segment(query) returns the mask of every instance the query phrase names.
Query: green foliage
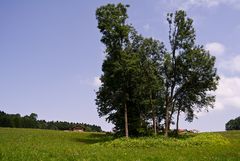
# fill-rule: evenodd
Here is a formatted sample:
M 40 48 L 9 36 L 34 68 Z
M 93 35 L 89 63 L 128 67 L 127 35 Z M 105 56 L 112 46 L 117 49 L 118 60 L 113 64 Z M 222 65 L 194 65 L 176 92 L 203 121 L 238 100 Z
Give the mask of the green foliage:
M 69 130 L 74 127 L 81 127 L 86 130 L 84 131 L 91 132 L 101 132 L 102 130 L 100 126 L 87 124 L 81 123 L 71 123 L 64 121 L 48 121 L 48 122 L 44 120 L 37 120 L 37 114 L 33 113 L 30 114 L 30 116 L 27 115 L 23 117 L 22 118 L 20 114 L 6 114 L 5 112 L 1 111 L 0 112 L 0 127 L 5 127 L 24 128 L 37 128 L 42 129 L 61 130 Z
M 107 56 L 103 63 L 102 68 L 103 73 L 104 73 L 101 77 L 102 85 L 97 93 L 96 103 L 98 106 L 98 112 L 100 116 L 109 115 L 106 120 L 113 122 L 116 126 L 116 130 L 122 133 L 125 132 L 126 137 L 128 137 L 128 124 L 129 102 L 130 98 L 133 79 L 134 70 L 136 70 L 135 65 L 137 60 L 134 54 L 129 54 L 126 48 L 129 41 L 128 37 L 130 30 L 130 26 L 125 23 L 126 19 L 128 18 L 127 13 L 127 6 L 123 5 L 120 2 L 118 5 L 110 4 L 100 7 L 96 11 L 96 17 L 98 21 L 98 27 L 100 31 L 103 35 L 101 41 L 105 44 L 106 48 L 106 52 Z
M 150 38 L 146 39 L 137 33 L 132 26 L 126 24 L 127 14 L 127 6 L 120 3 L 116 5 L 110 4 L 99 7 L 96 12 L 96 17 L 98 21 L 98 27 L 102 35 L 102 41 L 106 47 L 106 58 L 103 63 L 102 68 L 103 74 L 101 77 L 102 84 L 97 93 L 96 103 L 98 106 L 98 112 L 100 117 L 107 116 L 106 119 L 114 124 L 116 133 L 122 135 L 128 131 L 130 135 L 135 136 L 143 135 L 148 133 L 148 122 L 149 118 L 156 118 L 158 115 L 160 106 L 159 103 L 159 91 L 161 87 L 161 82 L 159 71 L 161 52 L 164 48 L 163 44 Z
M 164 138 L 160 136 L 154 137 L 155 138 L 150 137 L 127 139 L 119 139 L 113 140 L 114 138 L 110 135 L 106 135 L 103 133 L 85 133 L 69 132 L 50 130 L 26 129 L 4 128 L 0 128 L 0 161 L 42 161 L 40 160 L 48 161 L 98 161 L 134 161 L 138 160 L 143 161 L 159 160 L 170 161 L 174 160 L 191 161 L 221 161 L 225 160 L 234 161 L 238 161 L 240 157 L 239 151 L 240 147 L 240 131 L 234 131 L 219 133 L 209 133 L 197 134 L 193 136 L 182 136 L 178 139 L 174 138 Z M 196 144 L 192 142 L 201 142 L 201 144 Z
M 203 134 L 198 134 L 190 136 L 186 136 L 178 138 L 166 138 L 162 136 L 154 137 L 146 137 L 136 138 L 126 139 L 124 138 L 116 139 L 112 141 L 104 143 L 100 143 L 100 145 L 105 146 L 120 147 L 124 148 L 125 147 L 134 147 L 132 148 L 143 147 L 148 148 L 152 147 L 156 147 L 156 148 L 164 146 L 178 147 L 197 146 L 210 146 L 227 145 L 230 143 L 229 142 L 226 138 L 219 134 L 213 133 L 201 133 Z
M 169 13 L 167 16 L 167 20 L 169 24 L 169 35 L 170 47 L 168 54 L 164 57 L 165 59 L 163 70 L 164 79 L 165 85 L 165 109 L 166 116 L 165 133 L 167 136 L 169 126 L 172 121 L 172 117 L 175 112 L 177 112 L 177 130 L 178 126 L 180 112 L 184 112 L 186 115 L 186 121 L 192 121 L 194 117 L 194 112 L 199 111 L 203 109 L 213 108 L 213 104 L 215 101 L 215 96 L 209 93 L 216 90 L 217 88 L 219 77 L 216 72 L 215 63 L 215 57 L 210 55 L 209 52 L 204 49 L 203 46 L 199 45 L 195 42 L 196 37 L 192 19 L 187 17 L 186 11 L 179 10 L 174 13 Z
M 20 116 L 20 114 L 6 114 L 5 112 L 1 111 L 0 112 L 0 127 L 11 127 L 22 128 L 20 127 L 25 128 L 37 128 L 38 126 L 37 119 L 36 121 L 37 117 L 37 114 L 33 113 L 28 116 L 27 115 L 23 117 Z
M 212 108 L 215 101 L 215 96 L 210 93 L 216 90 L 219 78 L 216 72 L 215 63 L 215 57 L 210 55 L 201 45 L 196 44 L 196 37 L 192 19 L 187 16 L 186 12 L 182 10 L 167 14 L 167 19 L 169 26 L 169 35 L 170 49 L 167 50 L 162 42 L 149 38 L 145 38 L 136 32 L 133 26 L 126 23 L 128 17 L 127 10 L 128 6 L 120 3 L 116 5 L 110 4 L 97 8 L 96 15 L 99 30 L 102 34 L 101 40 L 106 47 L 105 53 L 107 54 L 102 66 L 103 75 L 101 77 L 102 85 L 97 92 L 96 103 L 98 107 L 99 117 L 106 116 L 107 121 L 112 122 L 115 126 L 115 133 L 128 135 L 128 130 L 131 136 L 139 136 L 147 134 L 151 131 L 150 125 L 156 135 L 158 127 L 160 130 L 160 124 L 165 118 L 165 133 L 167 137 L 170 124 L 174 121 L 173 115 L 177 115 L 176 129 L 178 129 L 179 120 L 179 116 L 181 112 L 185 113 L 187 121 L 193 121 L 195 112 Z M 152 124 L 148 123 L 152 120 Z
M 232 119 L 226 123 L 225 128 L 226 126 L 226 130 L 240 130 L 240 117 L 236 117 L 238 118 Z

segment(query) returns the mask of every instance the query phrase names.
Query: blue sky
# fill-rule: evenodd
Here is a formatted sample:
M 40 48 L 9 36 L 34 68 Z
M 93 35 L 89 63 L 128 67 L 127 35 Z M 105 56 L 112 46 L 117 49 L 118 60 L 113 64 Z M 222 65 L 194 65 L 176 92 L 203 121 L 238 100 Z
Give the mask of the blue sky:
M 97 22 L 95 18 L 95 11 L 97 7 L 109 3 L 116 3 L 120 2 L 131 5 L 128 10 L 129 18 L 128 22 L 134 25 L 138 32 L 147 37 L 153 37 L 162 41 L 166 44 L 168 43 L 168 27 L 166 21 L 166 13 L 173 12 L 178 9 L 185 9 L 189 17 L 193 18 L 197 36 L 197 43 L 204 45 L 206 49 L 216 56 L 218 72 L 221 78 L 218 89 L 215 93 L 217 97 L 215 108 L 207 113 L 205 112 L 197 114 L 199 118 L 192 123 L 183 122 L 185 116 L 181 114 L 182 120 L 180 123 L 180 128 L 198 129 L 201 131 L 219 131 L 224 130 L 225 123 L 230 119 L 240 116 L 240 20 L 240 0 L 176 0 L 118 1 L 94 0 L 88 1 L 70 0 L 43 0 L 39 1 L 31 0 L 0 0 L 0 109 L 8 113 L 18 113 L 25 115 L 34 112 L 38 114 L 39 119 L 81 122 L 100 125 L 105 130 L 111 130 L 112 125 L 105 122 L 104 118 L 99 118 L 96 110 L 94 90 L 97 90 L 100 83 L 98 79 L 101 74 L 101 66 L 104 56 L 104 47 L 99 40 L 101 36 L 97 28 Z

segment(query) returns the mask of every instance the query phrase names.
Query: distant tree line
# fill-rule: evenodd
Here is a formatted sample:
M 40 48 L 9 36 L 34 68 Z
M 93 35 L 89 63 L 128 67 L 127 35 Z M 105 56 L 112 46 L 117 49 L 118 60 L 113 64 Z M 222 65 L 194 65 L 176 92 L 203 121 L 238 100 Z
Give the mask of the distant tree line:
M 80 127 L 84 129 L 85 131 L 90 132 L 101 132 L 102 130 L 100 126 L 87 124 L 85 123 L 77 123 L 62 121 L 53 121 L 37 120 L 38 115 L 34 113 L 29 114 L 31 115 L 22 116 L 19 114 L 8 114 L 2 111 L 0 111 L 0 127 L 4 127 L 23 128 L 33 128 L 42 129 L 61 130 L 69 130 L 75 127 Z
M 225 126 L 226 130 L 240 130 L 240 116 L 234 119 L 231 119 L 231 120 L 227 122 Z
M 169 28 L 168 37 L 170 42 L 167 45 L 160 41 L 153 38 L 147 38 L 138 33 L 128 19 L 127 9 L 129 5 L 117 4 L 107 4 L 96 9 L 96 18 L 98 22 L 98 28 L 102 35 L 101 41 L 105 46 L 105 52 L 106 56 L 102 65 L 102 69 L 103 73 L 100 78 L 102 83 L 99 89 L 96 93 L 96 102 L 99 115 L 115 125 L 114 131 L 120 135 L 131 136 L 139 136 L 151 133 L 156 135 L 162 128 L 166 137 L 170 130 L 170 126 L 176 124 L 176 132 L 178 132 L 180 113 L 184 114 L 186 121 L 191 122 L 196 117 L 196 113 L 203 110 L 207 110 L 214 107 L 215 97 L 213 93 L 217 88 L 219 78 L 215 64 L 215 57 L 205 50 L 204 45 L 197 45 L 195 30 L 193 26 L 193 20 L 187 16 L 185 11 L 181 10 L 167 14 L 167 21 Z

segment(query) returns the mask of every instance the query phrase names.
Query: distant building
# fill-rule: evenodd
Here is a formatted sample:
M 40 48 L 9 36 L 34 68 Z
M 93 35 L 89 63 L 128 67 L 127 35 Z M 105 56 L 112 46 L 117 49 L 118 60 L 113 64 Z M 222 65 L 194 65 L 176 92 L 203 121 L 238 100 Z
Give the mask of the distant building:
M 199 130 L 194 129 L 192 130 L 183 129 L 179 129 L 178 132 L 181 133 L 185 133 L 189 132 L 190 133 L 199 133 Z
M 194 132 L 192 133 L 199 133 L 199 130 L 194 129 L 190 131 Z
M 189 131 L 186 129 L 178 129 L 179 134 L 180 133 L 184 133 Z
M 80 132 L 84 132 L 86 129 L 84 127 L 80 126 L 75 126 L 70 129 L 72 131 Z

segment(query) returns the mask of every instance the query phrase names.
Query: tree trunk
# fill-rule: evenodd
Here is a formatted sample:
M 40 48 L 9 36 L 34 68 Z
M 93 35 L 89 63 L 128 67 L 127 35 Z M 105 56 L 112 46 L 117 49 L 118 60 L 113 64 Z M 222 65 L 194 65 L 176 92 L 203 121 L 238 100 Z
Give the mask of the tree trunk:
M 154 114 L 153 119 L 153 123 L 154 133 L 155 137 L 157 134 L 156 121 L 156 116 Z
M 168 137 L 169 125 L 169 110 L 168 97 L 166 97 L 166 110 L 165 123 L 165 131 L 164 135 L 167 137 Z
M 163 134 L 167 137 L 168 137 L 169 125 L 169 119 L 168 106 L 166 108 L 166 112 L 165 125 L 165 134 Z
M 155 110 L 153 106 L 152 99 L 152 94 L 150 90 L 150 104 L 152 111 L 153 127 L 154 131 L 154 135 L 157 135 L 156 124 L 156 114 Z
M 180 107 L 179 107 L 177 113 L 177 117 L 176 128 L 176 132 L 178 135 L 179 125 L 179 121 L 180 111 Z
M 171 123 L 174 112 L 175 106 L 175 102 L 173 101 L 172 100 L 171 104 L 170 108 L 171 106 L 171 112 L 169 116 L 169 127 L 168 125 L 170 131 L 171 126 Z
M 124 111 L 125 125 L 125 137 L 128 138 L 129 137 L 128 130 L 128 121 L 127 110 L 127 106 L 125 102 L 124 106 L 125 104 Z

